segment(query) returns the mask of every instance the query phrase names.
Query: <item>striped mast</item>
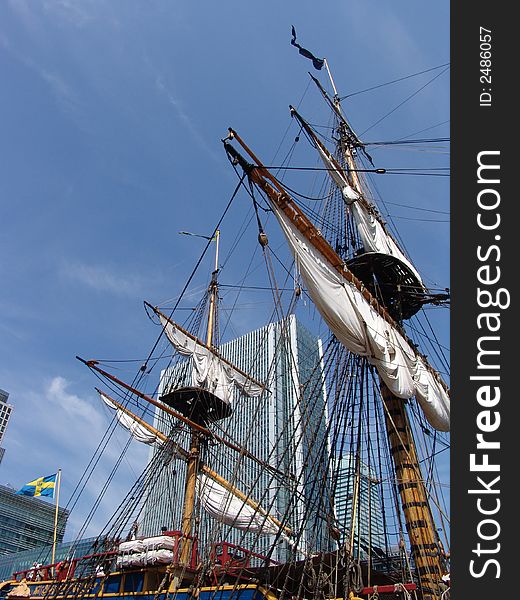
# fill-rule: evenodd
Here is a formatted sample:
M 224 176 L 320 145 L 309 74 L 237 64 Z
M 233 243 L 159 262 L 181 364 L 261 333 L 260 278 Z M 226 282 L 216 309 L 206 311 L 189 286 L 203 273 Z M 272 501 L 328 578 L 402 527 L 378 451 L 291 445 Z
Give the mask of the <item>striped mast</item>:
M 403 400 L 394 395 L 380 378 L 381 395 L 384 405 L 386 426 L 391 456 L 394 464 L 396 480 L 410 544 L 411 550 L 424 598 L 440 599 L 444 589 L 441 584 L 443 575 L 447 574 L 447 568 L 436 529 L 417 454 L 415 441 Z M 362 199 L 366 197 L 358 175 L 354 151 L 355 144 L 363 146 L 343 115 L 340 100 L 327 61 L 325 63 L 334 92 L 332 103 L 339 121 L 340 147 L 343 152 L 353 188 Z M 328 95 L 315 77 L 312 78 L 326 99 Z

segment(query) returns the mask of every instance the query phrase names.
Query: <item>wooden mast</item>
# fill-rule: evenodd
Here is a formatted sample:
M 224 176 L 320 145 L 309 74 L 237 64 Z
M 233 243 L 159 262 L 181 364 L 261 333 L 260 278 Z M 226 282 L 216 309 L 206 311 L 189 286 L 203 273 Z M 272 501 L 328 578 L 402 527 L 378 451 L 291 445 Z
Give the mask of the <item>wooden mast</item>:
M 394 465 L 398 489 L 415 567 L 421 586 L 424 598 L 432 598 L 439 599 L 443 591 L 441 578 L 447 571 L 445 560 L 441 549 L 418 460 L 413 436 L 403 400 L 393 395 L 383 382 L 381 388 L 385 411 L 385 419 L 390 451 Z
M 399 412 L 398 426 L 394 427 L 391 422 L 387 421 L 387 435 L 391 441 L 394 437 L 396 428 L 399 427 L 398 432 L 404 427 L 407 433 L 403 452 L 395 451 L 393 457 L 395 472 L 406 484 L 399 487 L 402 506 L 408 532 L 412 532 L 410 539 L 411 550 L 415 560 L 418 574 L 424 594 L 424 598 L 439 599 L 441 594 L 441 577 L 447 570 L 441 553 L 424 483 L 421 476 L 412 433 L 407 421 L 403 400 L 393 395 L 381 381 L 382 388 L 385 389 L 386 405 Z M 245 162 L 232 146 L 228 144 L 228 150 L 233 158 L 237 160 L 248 173 L 251 180 L 259 186 L 276 206 L 285 213 L 296 227 L 318 251 L 322 253 L 342 276 L 360 290 L 367 301 L 388 323 L 394 327 L 408 340 L 401 325 L 390 316 L 385 308 L 354 275 L 279 183 L 264 166 L 243 141 L 236 132 L 230 129 L 230 138 L 235 138 L 256 164 L 252 165 Z M 356 168 L 350 142 L 345 145 L 346 162 Z M 429 365 L 425 363 L 436 378 L 445 387 L 444 383 Z M 350 178 L 354 186 L 360 186 L 359 178 Z M 413 451 L 414 463 L 409 458 L 409 453 Z M 412 500 L 409 490 L 413 488 L 415 492 Z M 362 189 L 355 190 L 362 196 Z M 409 477 L 409 481 L 404 481 L 404 476 Z
M 181 529 L 184 537 L 180 556 L 180 561 L 181 565 L 188 565 L 190 561 L 190 556 L 192 548 L 192 536 L 195 508 L 197 475 L 200 467 L 200 457 L 201 435 L 200 431 L 192 427 L 191 432 L 190 449 L 187 464 L 185 492 Z M 215 264 L 209 289 L 210 295 L 206 344 L 207 348 L 211 348 L 213 344 L 215 326 L 216 324 L 216 314 L 218 287 L 217 281 L 219 250 L 219 231 L 217 230 L 215 238 L 216 243 Z
M 115 376 L 99 367 L 96 360 L 86 360 L 78 356 L 76 357 L 79 361 L 130 392 L 181 421 L 192 428 L 233 450 L 242 456 L 246 457 L 256 462 L 269 471 L 283 478 L 295 481 L 296 477 L 293 473 L 285 472 L 275 468 L 267 462 L 260 459 L 250 452 L 243 446 L 234 443 L 199 424 L 166 405 L 157 401 L 151 397 L 131 386 Z
M 446 572 L 445 560 L 441 555 L 441 550 L 415 447 L 415 443 L 403 400 L 394 395 L 380 378 L 381 392 L 385 406 L 385 424 L 397 482 L 397 487 L 405 520 L 412 555 L 424 598 L 440 598 L 442 591 L 441 587 L 442 577 Z M 352 145 L 345 121 L 340 119 L 340 140 L 354 190 L 363 198 L 363 190 L 356 169 L 356 163 L 352 150 Z M 342 112 L 337 94 L 334 99 L 338 114 Z
M 444 558 L 441 554 L 441 549 L 417 455 L 415 443 L 403 400 L 395 396 L 380 378 L 381 391 L 385 409 L 385 421 L 390 450 L 395 469 L 397 484 L 411 549 L 412 555 L 424 598 L 440 599 L 442 593 L 441 578 L 447 571 Z M 339 118 L 340 142 L 348 169 L 353 188 L 363 199 L 365 195 L 357 171 L 357 166 L 352 149 L 353 132 L 344 119 Z M 342 113 L 339 98 L 336 92 L 333 102 L 340 117 Z
M 273 523 L 282 529 L 288 535 L 292 534 L 291 529 L 284 525 L 277 519 L 268 513 L 256 502 L 227 480 L 200 460 L 199 465 L 199 470 L 219 484 L 232 494 L 241 500 L 256 511 L 267 516 Z M 183 447 L 176 443 L 172 443 L 172 440 L 166 435 L 135 414 L 130 410 L 118 402 L 106 393 L 97 388 L 95 388 L 98 393 L 106 398 L 119 410 L 130 417 L 150 433 L 158 438 L 161 442 L 171 444 L 171 448 L 183 461 L 188 461 L 189 457 L 189 453 Z
M 414 343 L 409 338 L 401 325 L 390 315 L 386 309 L 370 291 L 361 280 L 357 278 L 344 261 L 324 238 L 319 230 L 292 199 L 278 181 L 259 160 L 235 131 L 229 127 L 229 136 L 223 141 L 230 156 L 239 163 L 256 185 L 266 193 L 272 203 L 285 214 L 295 228 L 306 237 L 307 241 L 320 253 L 326 258 L 339 275 L 357 288 L 367 302 L 377 313 L 381 317 L 400 334 L 409 345 L 415 355 L 422 358 L 424 366 L 443 388 L 448 393 L 448 388 L 440 376 L 429 364 L 425 356 L 419 353 Z M 227 140 L 235 139 L 255 162 L 256 166 L 247 162 Z
M 214 329 L 216 325 L 216 314 L 218 287 L 217 278 L 218 270 L 219 248 L 219 244 L 220 232 L 217 230 L 214 238 L 216 243 L 215 260 L 215 264 L 210 285 L 210 301 L 208 317 L 207 337 L 206 344 L 207 348 L 212 348 L 214 335 Z

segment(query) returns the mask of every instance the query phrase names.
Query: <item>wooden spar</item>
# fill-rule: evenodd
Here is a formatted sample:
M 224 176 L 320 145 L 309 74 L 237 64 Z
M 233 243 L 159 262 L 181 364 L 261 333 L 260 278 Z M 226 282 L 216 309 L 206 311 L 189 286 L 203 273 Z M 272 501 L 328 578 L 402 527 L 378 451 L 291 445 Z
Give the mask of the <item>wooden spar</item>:
M 203 347 L 207 347 L 208 345 L 176 323 L 157 308 L 145 301 L 144 304 L 154 311 L 156 315 L 163 318 L 180 331 L 196 343 Z M 259 382 L 220 354 L 215 348 L 208 348 L 219 360 L 228 365 L 240 374 L 256 385 L 257 385 L 265 390 L 265 384 Z
M 206 345 L 208 349 L 211 349 L 213 345 L 213 336 L 216 318 L 216 312 L 218 288 L 217 280 L 219 247 L 219 241 L 220 233 L 218 229 L 216 232 L 216 243 L 215 262 L 215 266 L 210 287 L 210 302 L 208 316 L 208 324 Z
M 350 175 L 352 179 L 353 187 L 360 197 L 357 201 L 361 203 L 367 210 L 377 218 L 374 207 L 365 199 L 359 179 L 356 170 L 356 165 L 354 163 L 350 147 L 345 148 L 345 155 L 350 173 L 347 174 L 335 158 L 323 144 L 316 135 L 309 125 L 297 111 L 294 107 L 290 106 L 291 114 L 294 115 L 299 122 L 312 139 L 313 141 L 328 158 L 333 165 L 336 171 L 344 176 L 348 180 L 348 176 Z M 384 228 L 384 225 L 378 217 L 378 220 Z
M 225 489 L 248 505 L 256 511 L 266 516 L 279 527 L 283 529 L 287 534 L 291 534 L 291 530 L 283 525 L 280 521 L 266 512 L 261 506 L 208 466 L 200 461 L 200 471 L 224 487 Z M 145 421 L 137 416 L 130 410 L 119 403 L 106 393 L 95 387 L 96 391 L 101 395 L 107 398 L 120 410 L 129 416 L 146 429 L 150 433 L 154 435 L 164 443 L 170 443 L 175 452 L 179 454 L 182 459 L 187 460 L 190 454 L 180 445 L 172 442 L 168 436 Z
M 256 157 L 235 131 L 230 129 L 230 134 L 246 151 L 257 164 L 258 168 L 253 168 L 250 173 L 251 179 L 268 195 L 269 199 L 281 209 L 296 227 L 307 239 L 332 265 L 348 282 L 354 284 L 371 306 L 391 325 L 404 335 L 402 329 L 364 285 L 346 266 L 344 262 L 332 248 L 313 224 L 272 175 Z M 267 178 L 279 192 L 278 195 L 267 182 Z
M 240 454 L 252 460 L 271 472 L 280 476 L 292 480 L 296 479 L 293 474 L 281 471 L 250 453 L 246 448 L 237 445 L 229 441 L 199 424 L 191 420 L 180 413 L 157 401 L 97 366 L 97 361 L 93 360 L 88 361 L 78 356 L 75 357 L 81 362 L 137 396 L 176 418 L 205 435 L 221 443 Z
M 166 442 L 170 439 L 166 435 L 155 428 L 115 400 L 110 396 L 96 387 L 96 390 L 101 396 L 105 396 L 112 403 L 116 406 L 116 408 L 129 416 L 143 427 L 150 433 L 154 435 L 163 442 Z M 188 460 L 188 452 L 183 447 L 176 443 L 172 443 L 173 448 L 184 460 Z
M 397 435 L 387 422 L 388 435 L 393 452 L 395 470 L 401 480 L 400 491 L 402 504 L 414 557 L 418 557 L 416 564 L 423 588 L 428 594 L 425 598 L 440 598 L 441 590 L 441 578 L 445 571 L 431 511 L 421 477 L 412 434 L 407 421 L 403 400 L 394 396 L 382 383 L 390 409 L 398 414 Z M 234 131 L 230 129 L 230 137 L 235 138 L 257 165 L 249 165 L 230 144 L 230 155 L 239 161 L 253 182 L 265 192 L 272 204 L 278 207 L 316 250 L 322 254 L 343 278 L 357 287 L 364 297 L 380 316 L 403 336 L 417 355 L 419 355 L 413 343 L 406 335 L 402 328 L 354 275 L 298 206 Z M 424 364 L 446 391 L 448 387 L 423 356 Z M 402 453 L 397 443 L 392 443 L 396 434 L 398 440 L 403 431 L 407 431 Z M 422 488 L 421 495 L 409 491 Z M 411 452 L 413 456 L 413 461 L 408 457 Z
M 413 558 L 422 589 L 424 598 L 440 598 L 443 591 L 441 577 L 447 573 L 446 562 L 435 527 L 415 448 L 415 444 L 403 401 L 392 394 L 385 384 L 381 382 L 381 389 L 385 410 L 385 417 L 390 449 L 395 469 L 402 509 L 404 514 Z
M 200 432 L 195 429 L 191 429 L 191 436 L 190 449 L 187 466 L 183 512 L 181 524 L 181 528 L 184 538 L 181 549 L 180 556 L 180 565 L 189 565 L 192 546 L 192 527 L 194 520 L 194 516 L 196 493 L 196 484 L 200 458 Z
M 392 393 L 381 380 L 381 391 L 386 410 L 385 417 L 388 439 L 398 483 L 398 488 L 414 561 L 424 597 L 440 598 L 443 591 L 441 576 L 447 573 L 446 562 L 441 549 L 416 452 L 415 444 L 403 401 Z M 356 163 L 352 151 L 353 146 L 360 143 L 342 113 L 337 92 L 332 102 L 319 82 L 312 77 L 340 120 L 340 141 L 355 191 L 363 198 L 363 189 L 356 170 Z M 315 142 L 328 157 L 332 164 L 342 172 L 341 167 L 319 140 L 305 121 L 294 111 L 295 116 Z
M 352 141 L 353 144 L 360 147 L 364 148 L 364 145 L 355 134 L 347 120 L 343 114 L 338 99 L 334 101 L 331 99 L 321 84 L 319 80 L 309 73 L 309 74 L 331 108 L 338 117 L 341 123 L 345 126 L 348 136 Z M 336 97 L 337 99 L 337 94 L 335 90 Z
M 187 467 L 186 477 L 184 502 L 181 528 L 184 538 L 181 549 L 180 556 L 180 563 L 184 565 L 189 563 L 191 553 L 196 494 L 197 475 L 200 467 L 200 432 L 192 427 L 191 432 L 191 437 L 190 450 Z M 217 291 L 218 289 L 217 284 L 219 235 L 217 229 L 217 241 L 216 248 L 215 267 L 210 286 L 210 303 L 208 317 L 206 348 L 211 349 L 213 342 L 213 331 L 214 327 Z
M 410 340 L 401 326 L 391 316 L 387 311 L 356 276 L 350 270 L 345 263 L 322 236 L 320 232 L 263 164 L 258 159 L 234 130 L 229 127 L 230 137 L 236 140 L 255 162 L 257 166 L 250 165 L 249 175 L 253 182 L 266 193 L 270 200 L 274 204 L 288 217 L 291 222 L 306 238 L 309 243 L 328 260 L 333 268 L 347 281 L 355 286 L 369 304 L 386 322 L 400 333 L 417 356 L 421 356 L 425 366 L 448 394 L 448 387 L 439 375 L 436 370 L 431 367 L 425 356 L 418 352 L 414 343 Z M 229 153 L 236 153 L 237 158 L 242 158 L 233 147 L 227 141 Z M 278 192 L 268 183 L 271 182 Z
M 353 201 L 358 203 L 365 208 L 367 212 L 377 220 L 386 235 L 396 246 L 402 252 L 400 245 L 387 229 L 385 223 L 380 216 L 376 208 L 373 204 L 366 200 L 362 185 L 357 172 L 357 166 L 352 151 L 352 145 L 347 136 L 341 133 L 341 141 L 348 168 L 348 172 L 346 172 L 336 159 L 323 144 L 309 125 L 297 111 L 294 107 L 290 106 L 291 114 L 295 116 L 298 121 L 312 139 L 315 144 L 325 155 L 336 171 L 344 177 L 347 182 L 351 180 L 353 189 L 358 195 L 358 199 Z M 346 125 L 342 123 L 343 126 L 342 131 Z

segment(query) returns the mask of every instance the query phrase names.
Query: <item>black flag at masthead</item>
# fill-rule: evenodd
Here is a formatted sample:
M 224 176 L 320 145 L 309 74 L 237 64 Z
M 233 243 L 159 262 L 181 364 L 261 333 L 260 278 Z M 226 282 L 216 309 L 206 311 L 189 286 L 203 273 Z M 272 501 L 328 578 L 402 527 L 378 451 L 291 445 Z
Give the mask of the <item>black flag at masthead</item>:
M 298 48 L 300 54 L 309 59 L 312 60 L 314 68 L 320 71 L 324 64 L 324 59 L 316 58 L 311 52 L 306 49 L 301 47 L 300 45 L 296 43 L 296 34 L 294 26 L 292 26 L 292 36 L 291 44 Z

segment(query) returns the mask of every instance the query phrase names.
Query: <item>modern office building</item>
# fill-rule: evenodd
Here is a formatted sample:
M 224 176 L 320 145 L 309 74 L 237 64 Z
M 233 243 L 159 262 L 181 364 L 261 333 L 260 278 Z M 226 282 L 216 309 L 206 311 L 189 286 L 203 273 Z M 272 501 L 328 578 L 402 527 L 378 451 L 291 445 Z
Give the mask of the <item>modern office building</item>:
M 368 548 L 385 549 L 385 541 L 381 495 L 381 483 L 367 465 L 361 462 L 360 469 L 358 500 L 356 504 L 354 520 L 355 525 L 354 532 L 354 545 L 362 557 Z M 348 453 L 338 459 L 335 466 L 336 480 L 336 487 L 334 498 L 336 517 L 341 533 L 341 542 L 348 541 L 351 530 L 352 518 L 354 505 L 353 501 L 355 485 L 356 462 L 353 454 Z
M 54 535 L 55 507 L 53 503 L 34 497 L 30 497 L 16 494 L 16 490 L 6 486 L 0 485 L 0 554 L 6 554 L 52 544 Z M 69 513 L 66 509 L 58 508 L 57 540 L 62 542 Z
M 204 450 L 206 463 L 229 481 L 235 481 L 237 486 L 246 491 L 274 517 L 289 514 L 289 527 L 305 522 L 309 524 L 297 546 L 311 551 L 332 549 L 326 516 L 332 505 L 329 492 L 328 452 L 326 397 L 323 379 L 321 342 L 313 336 L 292 315 L 285 321 L 268 325 L 222 345 L 219 350 L 224 357 L 259 381 L 266 383 L 267 390 L 259 398 L 235 397 L 232 416 L 218 422 L 217 426 L 238 444 L 242 445 L 259 459 L 284 471 L 301 475 L 292 487 L 285 481 L 276 481 L 267 469 L 220 445 L 207 444 Z M 157 479 L 147 499 L 142 516 L 141 535 L 159 534 L 162 529 L 181 529 L 182 503 L 185 484 L 185 464 L 174 458 Z M 252 549 L 261 554 L 266 553 L 273 544 L 273 536 L 268 535 L 258 539 L 255 535 L 216 523 L 201 510 L 198 535 L 202 547 L 208 547 L 208 542 L 224 541 Z M 186 362 L 162 374 L 162 389 L 180 376 Z M 180 425 L 172 421 L 165 423 L 165 414 L 160 410 L 156 415 L 155 426 L 165 432 Z M 274 560 L 283 560 L 289 551 L 288 542 L 277 542 L 275 552 L 271 555 Z M 151 461 L 158 459 L 156 451 L 151 453 Z
M 32 568 L 34 563 L 40 563 L 43 565 L 50 564 L 52 556 L 52 544 L 28 550 L 0 555 L 0 581 L 10 579 L 13 574 L 22 571 Z M 57 543 L 55 553 L 55 563 L 71 557 L 77 558 L 94 553 L 96 538 L 87 538 L 83 540 Z
M 5 451 L 5 450 L 2 446 L 2 441 L 10 418 L 13 408 L 13 406 L 7 402 L 9 395 L 5 390 L 0 389 L 0 462 L 1 464 Z

